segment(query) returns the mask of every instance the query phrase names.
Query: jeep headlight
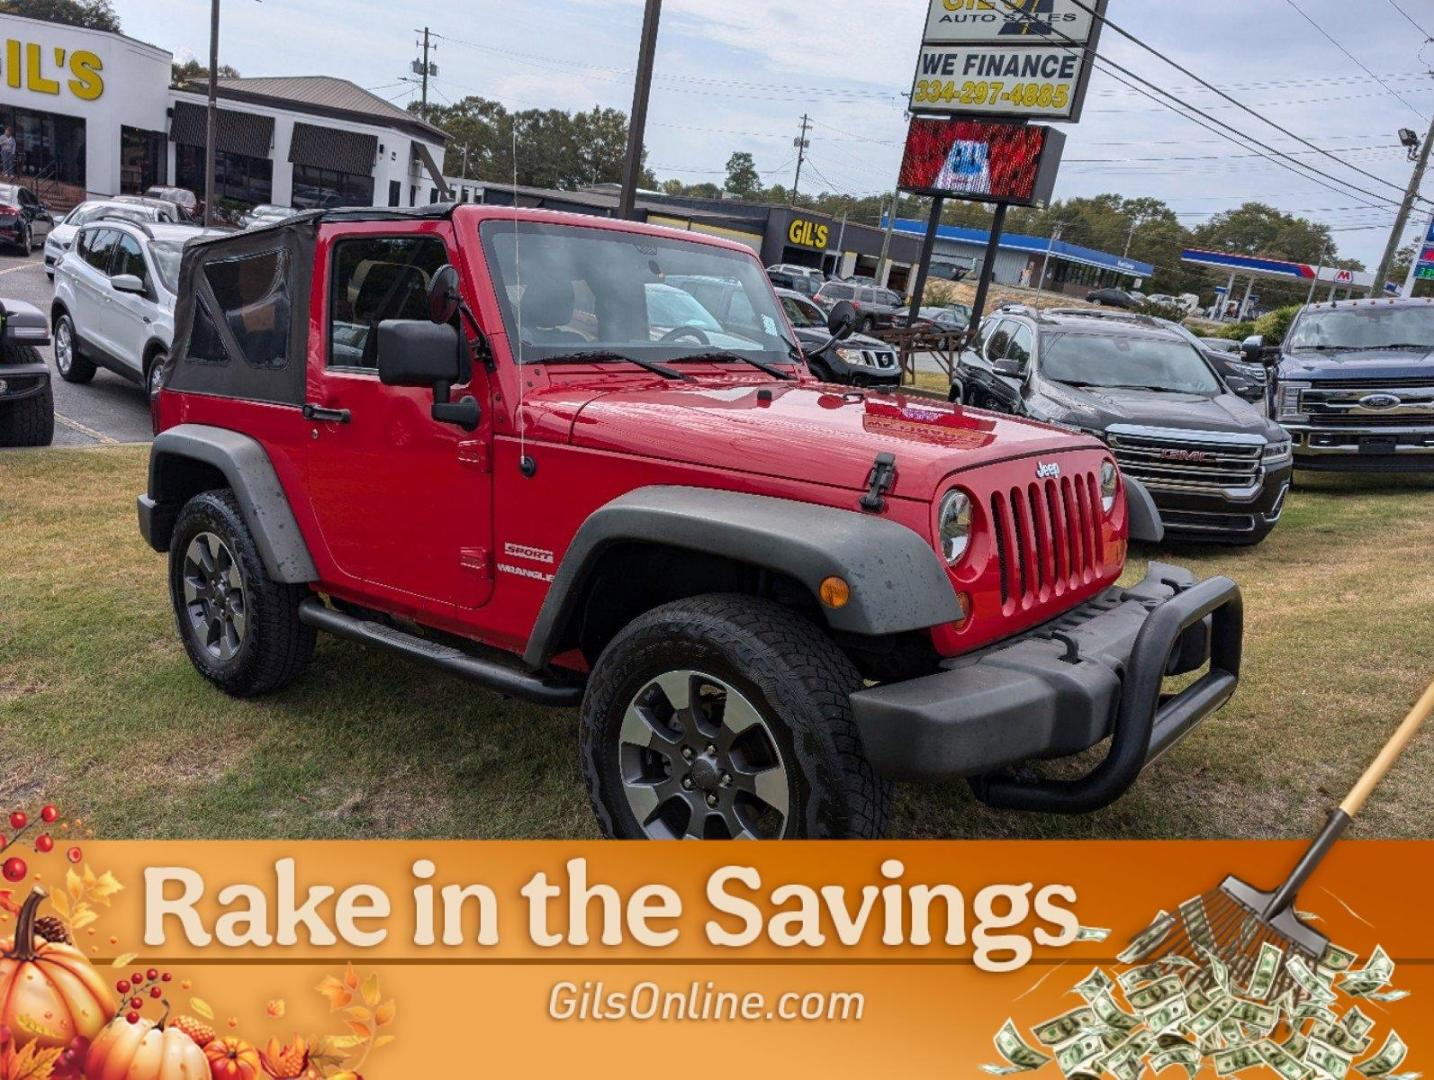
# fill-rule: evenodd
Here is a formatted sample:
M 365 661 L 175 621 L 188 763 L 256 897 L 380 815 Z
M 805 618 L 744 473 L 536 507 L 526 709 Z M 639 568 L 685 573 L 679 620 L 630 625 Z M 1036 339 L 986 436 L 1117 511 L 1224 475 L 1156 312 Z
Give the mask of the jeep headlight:
M 1304 420 L 1307 416 L 1302 412 L 1301 397 L 1303 391 L 1310 388 L 1312 384 L 1308 382 L 1280 382 L 1277 399 L 1277 420 Z
M 1267 442 L 1263 454 L 1263 461 L 1265 465 L 1280 465 L 1290 460 L 1292 453 L 1292 445 L 1289 439 Z
M 949 565 L 955 565 L 964 555 L 969 545 L 972 521 L 972 507 L 970 498 L 962 491 L 954 490 L 947 493 L 941 502 L 938 517 L 938 536 L 943 555 Z
M 1109 515 L 1114 507 L 1118 484 L 1118 471 L 1114 462 L 1107 459 L 1101 464 L 1100 475 L 1101 499 L 1103 511 Z
M 867 358 L 862 350 L 854 348 L 838 348 L 836 351 L 838 357 L 845 363 L 865 366 L 869 366 Z

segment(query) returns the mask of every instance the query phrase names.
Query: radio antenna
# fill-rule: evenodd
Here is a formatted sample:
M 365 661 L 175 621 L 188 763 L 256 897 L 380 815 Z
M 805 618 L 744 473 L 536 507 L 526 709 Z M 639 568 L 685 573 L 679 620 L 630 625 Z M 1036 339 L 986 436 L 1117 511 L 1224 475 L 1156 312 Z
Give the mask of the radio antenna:
M 530 477 L 536 472 L 536 462 L 526 453 L 526 436 L 524 404 L 526 373 L 524 368 L 522 311 L 523 307 L 518 206 L 518 157 L 517 120 L 515 116 L 512 126 L 512 216 L 514 247 L 514 273 L 517 298 L 515 321 L 518 339 L 516 348 L 518 380 L 516 418 L 518 429 L 520 455 L 519 466 L 523 476 Z

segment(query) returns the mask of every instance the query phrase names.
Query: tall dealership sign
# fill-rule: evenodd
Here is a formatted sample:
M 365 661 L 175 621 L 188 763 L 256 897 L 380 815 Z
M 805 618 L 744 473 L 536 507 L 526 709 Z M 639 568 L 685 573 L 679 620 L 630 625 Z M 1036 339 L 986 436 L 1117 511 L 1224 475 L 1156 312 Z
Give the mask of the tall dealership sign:
M 1008 205 L 1042 205 L 1050 200 L 1065 135 L 1031 120 L 1074 122 L 1080 118 L 1108 0 L 931 0 L 910 97 L 911 119 L 899 186 L 905 192 L 933 197 L 912 304 L 913 319 L 921 301 L 945 197 L 994 203 L 996 207 L 974 303 L 978 323 L 989 287 Z

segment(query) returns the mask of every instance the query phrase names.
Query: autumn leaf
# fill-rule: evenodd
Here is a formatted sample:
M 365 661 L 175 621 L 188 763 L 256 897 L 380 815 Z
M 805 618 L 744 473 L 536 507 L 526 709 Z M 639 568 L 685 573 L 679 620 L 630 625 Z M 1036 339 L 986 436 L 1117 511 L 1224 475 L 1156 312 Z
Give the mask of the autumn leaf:
M 381 999 L 381 995 L 379 979 L 377 973 L 372 973 L 363 980 L 362 989 L 362 995 L 365 1003 L 371 1007 L 376 1006 Z
M 84 883 L 82 877 L 72 868 L 66 871 L 66 890 L 70 898 L 77 903 L 84 898 Z
M 275 999 L 268 1002 L 266 1008 L 266 1012 L 269 1017 L 276 1019 L 282 1018 L 286 1012 L 286 1002 L 282 999 Z
M 365 1039 L 355 1035 L 330 1036 L 324 1040 L 324 1049 L 320 1055 L 337 1058 L 342 1056 L 340 1052 L 350 1050 L 362 1044 Z
M 355 1006 L 345 1010 L 345 1015 L 351 1020 L 366 1024 L 372 1021 L 373 1017 L 371 1012 L 368 1008 L 361 1006 Z
M 344 983 L 334 976 L 327 976 L 316 989 L 322 995 L 329 1001 L 331 1011 L 337 1011 L 350 1005 L 353 999 L 353 993 Z
M 71 930 L 78 930 L 90 925 L 98 920 L 98 915 L 87 905 L 81 905 L 76 911 L 71 922 Z
M 206 1020 L 213 1020 L 215 1017 L 215 1013 L 211 1005 L 205 1000 L 196 997 L 190 999 L 190 1007 L 197 1015 Z
M 111 966 L 117 968 L 122 968 L 127 967 L 137 958 L 137 954 L 132 952 L 119 955 L 112 961 Z
M 375 1050 L 391 1043 L 395 1040 L 396 1036 L 389 1034 L 377 1037 L 373 1044 Z
M 5 1080 L 49 1080 L 63 1051 L 63 1047 L 40 1048 L 38 1043 L 31 1042 L 8 1058 Z
M 349 989 L 354 990 L 358 989 L 359 985 L 359 979 L 352 963 L 346 965 L 344 977 L 344 983 Z
M 351 1020 L 346 1023 L 349 1029 L 362 1040 L 368 1040 L 373 1034 L 372 1029 L 368 1026 L 356 1020 Z
M 378 1007 L 374 1015 L 375 1022 L 381 1027 L 386 1026 L 394 1021 L 396 1013 L 396 1004 L 394 1000 L 389 1000 Z

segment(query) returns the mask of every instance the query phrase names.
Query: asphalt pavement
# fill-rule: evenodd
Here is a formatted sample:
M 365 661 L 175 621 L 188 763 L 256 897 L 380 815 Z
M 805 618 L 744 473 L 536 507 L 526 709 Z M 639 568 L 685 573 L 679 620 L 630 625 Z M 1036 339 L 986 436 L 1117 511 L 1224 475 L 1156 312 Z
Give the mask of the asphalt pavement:
M 51 367 L 56 416 L 54 445 L 90 445 L 149 441 L 152 437 L 150 413 L 139 386 L 103 369 L 87 384 L 73 384 L 63 381 L 54 367 L 53 347 L 42 350 Z M 27 258 L 8 252 L 0 254 L 0 298 L 11 298 L 33 303 L 48 315 L 53 289 L 44 272 L 42 253 L 38 250 Z

